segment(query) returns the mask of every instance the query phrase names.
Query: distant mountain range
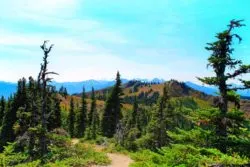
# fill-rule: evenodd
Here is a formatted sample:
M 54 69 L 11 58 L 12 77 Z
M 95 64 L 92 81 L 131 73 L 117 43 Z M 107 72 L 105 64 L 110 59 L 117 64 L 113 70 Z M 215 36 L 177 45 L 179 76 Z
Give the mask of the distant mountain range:
M 218 91 L 218 88 L 214 87 L 211 87 L 199 85 L 191 82 L 185 82 L 186 85 L 194 89 L 207 94 L 210 95 L 216 96 Z M 250 99 L 250 89 L 246 89 L 248 90 L 240 90 L 236 92 L 241 96 L 241 98 L 246 99 Z M 237 87 L 241 87 L 238 85 L 233 84 L 233 86 Z
M 189 81 L 188 81 L 184 83 L 186 84 L 186 85 L 196 90 L 207 94 L 210 95 L 216 96 L 218 91 L 218 89 L 214 87 L 211 87 L 199 85 Z
M 109 80 L 85 80 L 87 81 L 75 82 L 52 82 L 52 85 L 54 85 L 58 91 L 61 86 L 66 87 L 69 94 L 81 93 L 84 85 L 85 89 L 86 92 L 91 91 L 92 87 L 96 90 L 98 90 L 113 86 L 115 83 L 115 81 Z M 16 92 L 16 88 L 17 84 L 15 83 L 0 81 L 0 96 L 4 96 L 6 98 L 10 96 L 12 94 Z M 136 79 L 134 80 L 139 80 L 142 82 L 149 82 L 158 83 L 162 83 L 165 81 L 162 79 L 155 78 L 151 80 L 145 79 Z M 131 80 L 126 79 L 122 79 L 122 82 L 123 84 L 128 82 Z
M 85 80 L 87 81 L 75 82 L 52 82 L 52 85 L 56 86 L 57 90 L 62 86 L 66 87 L 69 94 L 73 94 L 82 92 L 83 85 L 85 88 L 86 92 L 91 91 L 92 87 L 96 90 L 98 90 L 113 86 L 115 83 L 115 81 L 107 80 Z M 15 92 L 16 92 L 16 83 L 15 83 L 0 81 L 0 96 L 8 97 Z M 211 87 L 199 85 L 188 81 L 189 82 L 184 82 L 186 85 L 196 90 L 207 94 L 210 95 L 216 96 L 218 91 L 219 90 L 215 87 Z M 151 83 L 149 82 L 157 83 L 161 83 L 166 82 L 162 79 L 155 78 L 151 80 L 145 79 L 133 79 L 143 82 Z M 242 96 L 242 98 L 250 99 L 250 90 L 241 90 L 237 92 Z M 122 79 L 123 84 L 128 82 L 131 80 L 126 79 Z

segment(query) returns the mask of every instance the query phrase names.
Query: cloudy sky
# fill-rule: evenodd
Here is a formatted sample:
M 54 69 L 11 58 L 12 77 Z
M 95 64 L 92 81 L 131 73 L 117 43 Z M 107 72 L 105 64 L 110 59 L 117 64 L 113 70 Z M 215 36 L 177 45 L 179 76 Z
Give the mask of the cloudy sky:
M 250 63 L 250 0 L 135 0 L 21 0 L 10 0 L 6 1 L 0 0 L 0 80 L 14 82 L 21 77 L 36 76 L 39 70 L 43 54 L 39 46 L 45 39 L 56 45 L 51 54 L 49 68 L 61 74 L 54 79 L 58 81 L 80 81 L 88 79 L 113 79 L 117 70 L 121 72 L 123 78 L 152 78 L 157 77 L 167 79 L 174 78 L 183 81 L 196 81 L 196 76 L 207 76 L 210 72 L 206 68 L 206 60 L 209 54 L 204 48 L 207 42 L 213 41 L 215 33 L 225 29 L 230 19 L 244 19 L 247 26 L 238 31 L 243 37 L 242 43 L 236 46 L 235 56 L 243 59 L 246 63 Z

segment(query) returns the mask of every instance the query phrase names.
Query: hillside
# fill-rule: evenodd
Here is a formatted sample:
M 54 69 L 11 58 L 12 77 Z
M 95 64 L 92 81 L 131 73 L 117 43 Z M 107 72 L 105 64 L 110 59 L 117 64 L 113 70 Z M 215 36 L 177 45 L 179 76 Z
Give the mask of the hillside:
M 213 105 L 214 96 L 210 95 L 194 89 L 189 86 L 188 84 L 180 82 L 173 80 L 163 83 L 156 83 L 152 84 L 135 80 L 133 80 L 123 84 L 123 104 L 124 108 L 128 109 L 132 109 L 133 102 L 134 100 L 134 96 L 137 96 L 138 102 L 144 105 L 151 105 L 156 103 L 159 96 L 161 97 L 164 84 L 167 84 L 169 91 L 170 96 L 175 99 L 182 99 L 186 104 L 190 103 L 194 103 L 197 107 L 204 108 L 208 108 Z M 104 108 L 104 102 L 107 97 L 108 93 L 111 92 L 112 86 L 107 88 L 95 91 L 96 96 L 98 100 L 99 107 Z M 241 102 L 241 110 L 245 112 L 247 117 L 250 117 L 250 100 L 242 99 Z M 75 94 L 74 98 L 76 98 L 80 103 L 80 98 L 81 94 Z M 69 104 L 69 99 L 64 102 L 67 107 Z M 90 97 L 91 92 L 87 92 L 88 99 Z M 90 99 L 87 100 L 90 104 Z
M 162 91 L 165 83 L 149 83 L 133 80 L 134 81 L 130 81 L 127 83 L 123 84 L 123 105 L 127 108 L 132 108 L 132 105 L 134 101 L 134 97 L 136 96 L 140 104 L 149 105 L 149 106 L 157 103 L 158 97 L 162 95 Z M 188 100 L 193 100 L 201 107 L 208 107 L 212 104 L 213 98 L 214 97 L 210 95 L 206 95 L 205 93 L 197 91 L 189 87 L 183 83 L 173 80 L 166 82 L 169 88 L 169 95 L 174 98 L 182 98 Z M 110 88 L 107 88 L 95 91 L 96 96 L 99 101 L 105 101 L 107 97 L 109 92 L 111 92 L 112 87 L 108 87 Z M 90 99 L 91 92 L 87 92 L 87 95 Z M 75 94 L 76 97 L 80 98 L 81 94 Z

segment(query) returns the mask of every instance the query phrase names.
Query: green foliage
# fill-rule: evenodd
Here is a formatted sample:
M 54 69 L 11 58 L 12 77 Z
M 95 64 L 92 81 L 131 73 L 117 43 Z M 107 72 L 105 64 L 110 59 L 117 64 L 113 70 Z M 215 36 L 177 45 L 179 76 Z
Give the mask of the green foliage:
M 28 154 L 17 152 L 15 152 L 16 144 L 17 143 L 9 143 L 9 145 L 5 146 L 4 145 L 4 149 L 3 153 L 0 154 L 0 166 L 6 167 L 9 166 L 14 166 L 27 161 L 28 157 Z
M 153 142 L 154 144 L 154 138 L 153 140 L 152 134 L 147 133 L 147 134 L 144 135 L 135 141 L 135 143 L 137 147 L 140 151 L 142 149 L 146 149 L 155 150 L 156 149 L 155 145 L 152 145 Z
M 89 119 L 88 122 L 89 120 L 88 134 L 87 138 L 90 139 L 96 139 L 99 129 L 99 121 L 100 123 L 99 115 L 97 111 L 96 104 L 96 99 L 93 87 L 92 89 L 91 102 L 91 106 L 89 115 Z
M 65 99 L 68 95 L 68 93 L 66 87 L 61 86 L 58 93 L 64 97 Z
M 216 134 L 218 137 L 217 143 L 217 148 L 224 152 L 227 152 L 227 140 L 228 136 L 227 131 L 227 121 L 226 115 L 228 111 L 228 102 L 231 101 L 235 103 L 236 108 L 240 108 L 239 100 L 239 96 L 236 95 L 234 91 L 241 89 L 245 89 L 249 88 L 249 82 L 241 79 L 239 79 L 245 87 L 236 87 L 232 88 L 232 86 L 226 82 L 239 77 L 243 74 L 250 73 L 250 65 L 243 65 L 242 61 L 232 58 L 232 54 L 234 50 L 233 45 L 234 38 L 238 39 L 240 43 L 242 39 L 238 34 L 233 33 L 234 29 L 244 26 L 242 23 L 243 20 L 231 20 L 227 30 L 221 32 L 216 35 L 217 41 L 208 44 L 206 48 L 207 50 L 212 52 L 211 56 L 208 59 L 208 66 L 210 66 L 214 69 L 215 76 L 210 77 L 198 78 L 201 82 L 210 85 L 218 86 L 219 90 L 218 107 L 220 111 L 220 115 L 216 118 Z
M 13 99 L 9 99 L 8 102 L 6 111 L 4 115 L 3 121 L 0 133 L 0 149 L 2 152 L 4 146 L 8 143 L 6 142 L 13 142 L 15 138 L 13 127 L 16 121 L 16 113 L 17 111 L 16 107 L 17 107 L 16 97 Z
M 125 148 L 132 151 L 136 151 L 138 148 L 138 144 L 137 146 L 136 140 L 140 137 L 141 133 L 138 129 L 139 128 L 135 127 L 130 129 L 129 130 L 129 131 L 126 137 L 126 141 L 125 139 L 123 146 L 124 145 Z
M 195 127 L 194 129 L 188 130 L 178 129 L 175 131 L 168 131 L 168 134 L 172 140 L 176 143 L 187 144 L 192 144 L 196 146 L 205 147 L 210 147 L 212 146 L 213 136 L 214 136 L 212 131 L 210 130 L 206 130 L 199 127 Z
M 74 102 L 73 98 L 71 98 L 70 103 L 70 109 L 68 117 L 68 131 L 71 137 L 74 137 L 75 133 L 75 115 Z
M 40 167 L 41 165 L 41 161 L 39 160 L 35 161 L 34 161 L 22 164 L 15 165 L 15 167 Z
M 6 103 L 4 98 L 2 95 L 0 102 L 0 126 L 2 126 L 3 118 L 4 116 Z
M 160 153 L 156 153 L 148 150 L 144 150 L 133 154 L 132 155 L 133 160 L 135 160 L 135 163 L 130 166 L 133 167 L 141 167 L 145 166 L 156 167 L 180 166 L 187 167 L 197 167 L 218 165 L 229 166 L 244 165 L 248 163 L 250 161 L 246 158 L 242 158 L 236 154 L 235 154 L 231 156 L 224 154 L 219 151 L 215 149 L 210 149 L 195 147 L 190 145 L 184 144 L 186 145 L 176 144 L 177 145 L 172 145 L 168 147 L 165 147 L 157 151 Z
M 51 105 L 50 110 L 47 110 L 51 112 L 51 114 L 48 120 L 49 121 L 48 126 L 48 130 L 50 131 L 56 128 L 60 128 L 62 124 L 61 115 L 61 109 L 60 102 L 61 102 L 59 98 L 56 97 L 58 96 L 54 93 L 51 99 Z
M 61 129 L 56 129 L 49 134 L 48 138 L 51 142 L 49 146 L 50 151 L 46 156 L 43 163 L 39 160 L 31 160 L 26 152 L 15 152 L 16 147 L 16 143 L 12 143 L 5 147 L 4 152 L 0 154 L 0 166 L 6 167 L 9 166 L 16 166 L 23 167 L 25 166 L 36 167 L 40 166 L 45 167 L 63 167 L 63 166 L 67 167 L 71 166 L 75 167 L 82 166 L 89 166 L 90 164 L 105 165 L 111 163 L 107 156 L 103 153 L 96 152 L 91 146 L 87 146 L 80 143 L 72 146 L 71 140 L 67 134 L 67 132 Z
M 83 90 L 81 98 L 81 103 L 82 103 L 79 113 L 77 114 L 76 125 L 76 133 L 77 137 L 82 138 L 80 137 L 84 137 L 85 132 L 87 125 L 87 106 L 86 97 L 85 90 L 83 87 Z
M 91 97 L 91 106 L 90 111 L 88 115 L 88 126 L 90 127 L 92 123 L 93 115 L 95 108 L 96 110 L 96 106 L 95 95 L 94 89 L 92 86 Z
M 122 117 L 121 108 L 122 105 L 121 104 L 122 100 L 121 97 L 123 94 L 121 86 L 121 81 L 119 72 L 117 72 L 116 81 L 116 83 L 113 89 L 112 90 L 111 94 L 107 100 L 105 106 L 102 122 L 102 132 L 104 136 L 109 137 L 113 137 L 116 132 L 116 129 L 119 122 Z
M 151 145 L 155 148 L 159 148 L 164 146 L 168 143 L 169 139 L 169 138 L 166 132 L 167 130 L 168 119 L 167 118 L 169 113 L 172 109 L 172 107 L 169 102 L 169 98 L 166 85 L 165 84 L 163 92 L 163 96 L 159 99 L 159 103 L 157 108 L 156 109 L 152 111 L 152 117 L 147 128 L 148 130 L 148 132 L 151 136 L 151 141 L 152 141 Z

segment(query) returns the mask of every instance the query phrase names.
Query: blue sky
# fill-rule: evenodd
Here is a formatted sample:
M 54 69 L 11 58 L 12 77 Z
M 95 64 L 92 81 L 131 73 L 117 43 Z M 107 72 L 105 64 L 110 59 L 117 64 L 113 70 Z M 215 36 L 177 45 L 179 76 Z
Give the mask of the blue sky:
M 135 0 L 71 0 L 9 0 L 0 2 L 0 80 L 16 82 L 20 77 L 36 76 L 39 70 L 39 65 L 42 59 L 42 52 L 39 47 L 43 40 L 50 40 L 55 46 L 51 54 L 49 68 L 61 74 L 54 79 L 58 81 L 79 81 L 89 79 L 113 79 L 117 70 L 121 72 L 123 78 L 152 78 L 177 79 L 183 81 L 192 81 L 197 82 L 196 77 L 210 75 L 212 70 L 206 70 L 207 58 L 210 54 L 204 48 L 207 42 L 213 41 L 215 33 L 225 29 L 230 19 L 244 19 L 247 26 L 238 31 L 243 38 L 242 44 L 236 46 L 235 57 L 242 58 L 245 62 L 250 64 L 250 23 L 249 0 Z

